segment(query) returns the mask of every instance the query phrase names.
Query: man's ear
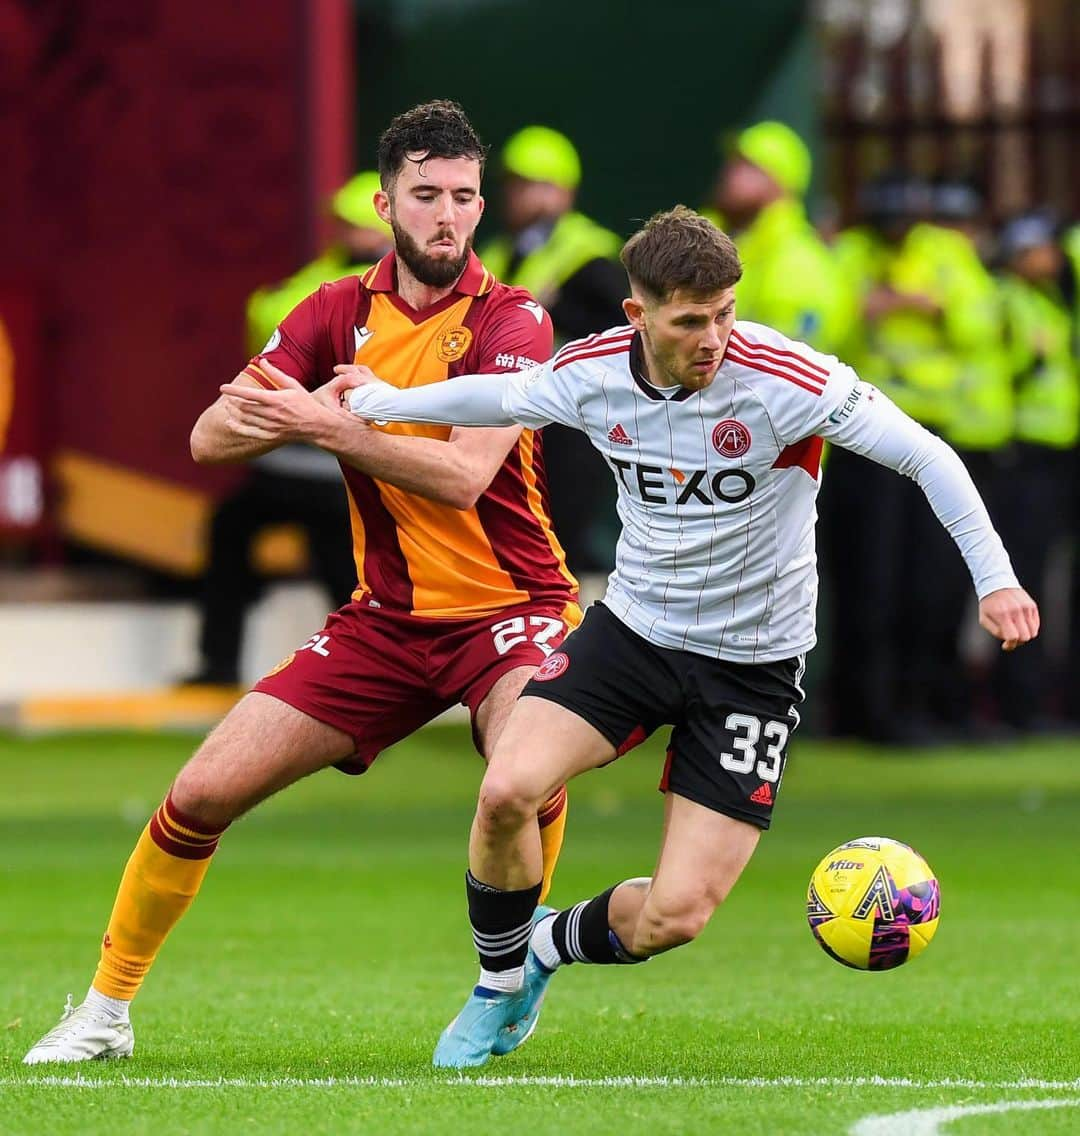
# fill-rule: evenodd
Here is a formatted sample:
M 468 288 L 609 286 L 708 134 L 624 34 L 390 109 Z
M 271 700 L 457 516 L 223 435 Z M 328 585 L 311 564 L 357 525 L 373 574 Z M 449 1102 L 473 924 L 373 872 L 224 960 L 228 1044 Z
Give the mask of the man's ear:
M 387 224 L 391 224 L 390 199 L 389 193 L 381 189 L 375 192 L 373 199 L 373 203 L 377 214 L 382 221 Z
M 639 332 L 645 330 L 644 312 L 645 308 L 643 302 L 634 294 L 622 301 L 622 308 L 630 324 Z

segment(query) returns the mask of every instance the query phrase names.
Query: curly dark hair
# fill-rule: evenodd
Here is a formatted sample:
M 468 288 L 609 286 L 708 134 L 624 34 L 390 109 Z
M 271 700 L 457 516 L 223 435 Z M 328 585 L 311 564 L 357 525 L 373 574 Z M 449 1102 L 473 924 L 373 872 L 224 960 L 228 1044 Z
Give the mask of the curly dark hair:
M 709 220 L 682 204 L 668 211 L 655 214 L 624 244 L 620 259 L 632 283 L 655 299 L 665 302 L 678 290 L 700 295 L 710 294 L 730 288 L 741 279 L 742 266 L 733 242 Z
M 487 152 L 460 105 L 451 100 L 437 99 L 417 106 L 396 116 L 381 136 L 378 145 L 378 167 L 382 189 L 389 191 L 406 161 L 419 155 L 423 158 L 469 158 L 479 161 L 482 173 Z

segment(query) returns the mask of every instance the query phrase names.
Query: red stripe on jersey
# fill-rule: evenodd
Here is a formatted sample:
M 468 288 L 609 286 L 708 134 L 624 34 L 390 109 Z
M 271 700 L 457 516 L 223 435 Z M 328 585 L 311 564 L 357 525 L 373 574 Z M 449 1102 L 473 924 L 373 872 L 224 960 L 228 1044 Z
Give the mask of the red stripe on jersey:
M 758 360 L 742 355 L 740 351 L 734 351 L 729 343 L 725 359 L 738 363 L 749 368 L 780 377 L 820 397 L 822 389 L 776 367 L 771 367 Z
M 780 453 L 773 465 L 772 469 L 801 468 L 817 481 L 820 472 L 823 447 L 823 439 L 818 436 L 812 436 L 802 441 L 788 446 Z
M 767 352 L 776 356 L 792 358 L 807 368 L 820 374 L 823 378 L 827 378 L 829 373 L 828 368 L 816 363 L 803 354 L 754 340 L 749 339 L 733 327 L 732 334 L 738 343 L 749 349 L 755 349 Z
M 578 351 L 587 347 L 595 343 L 603 334 L 602 332 L 597 332 L 583 338 L 571 341 L 563 346 L 559 351 L 554 354 L 557 360 L 561 355 Z
M 632 338 L 634 333 L 632 328 L 612 334 L 599 332 L 582 339 L 573 341 L 565 345 L 555 356 L 555 361 L 559 362 L 565 357 L 606 345 Z
M 770 346 L 756 341 L 749 341 L 733 329 L 731 335 L 740 349 L 750 354 L 764 356 L 777 365 L 787 367 L 812 380 L 824 384 L 828 377 L 828 371 L 799 354 Z
M 631 344 L 631 338 L 617 345 L 611 345 L 601 348 L 601 345 L 597 345 L 597 349 L 578 353 L 557 361 L 553 367 L 553 371 L 557 371 L 564 366 L 588 359 L 625 353 L 629 351 Z
M 492 551 L 500 567 L 509 575 L 515 586 L 528 594 L 532 600 L 564 597 L 576 591 L 551 544 L 540 520 L 529 507 L 523 449 L 529 449 L 545 516 L 549 517 L 548 498 L 541 448 L 541 433 L 532 434 L 532 447 L 523 447 L 520 443 L 512 448 L 485 493 L 477 500 L 475 508 Z
M 342 468 L 352 505 L 352 524 L 362 526 L 362 538 L 354 537 L 354 545 L 363 547 L 363 563 L 359 574 L 363 583 L 380 602 L 400 609 L 411 610 L 413 606 L 412 584 L 407 561 L 401 549 L 397 522 L 384 503 L 375 480 L 349 467 Z

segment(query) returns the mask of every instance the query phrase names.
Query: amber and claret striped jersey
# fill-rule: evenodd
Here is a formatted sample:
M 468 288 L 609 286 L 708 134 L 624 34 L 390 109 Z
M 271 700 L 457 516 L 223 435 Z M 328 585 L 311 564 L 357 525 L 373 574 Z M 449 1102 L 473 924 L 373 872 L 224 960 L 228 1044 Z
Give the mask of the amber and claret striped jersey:
M 525 429 L 475 507 L 462 511 L 378 480 L 341 463 L 349 498 L 358 587 L 353 597 L 437 619 L 474 618 L 533 600 L 571 601 L 578 591 L 551 525 L 539 433 Z M 360 362 L 400 389 L 446 381 L 460 374 L 517 371 L 549 359 L 554 341 L 550 317 L 527 291 L 498 283 L 473 253 L 453 293 L 425 310 L 415 311 L 397 295 L 395 257 L 391 252 L 363 275 L 324 285 L 292 310 L 244 372 L 265 387 L 275 386 L 259 366 L 264 358 L 312 390 L 331 379 L 335 364 Z M 394 423 L 377 427 L 391 434 L 449 439 L 451 427 Z

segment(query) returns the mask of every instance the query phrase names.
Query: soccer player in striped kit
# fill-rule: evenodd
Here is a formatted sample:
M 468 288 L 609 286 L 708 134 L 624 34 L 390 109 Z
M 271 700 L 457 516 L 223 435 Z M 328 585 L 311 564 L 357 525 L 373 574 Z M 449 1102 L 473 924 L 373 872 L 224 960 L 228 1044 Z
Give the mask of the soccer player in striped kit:
M 978 493 L 956 454 L 843 364 L 760 324 L 736 321 L 735 290 L 742 268 L 730 239 L 687 208 L 653 217 L 622 251 L 632 296 L 623 302 L 628 324 L 568 345 L 549 362 L 509 376 L 466 376 L 422 391 L 400 391 L 359 368 L 339 368 L 354 413 L 380 419 L 481 424 L 561 422 L 586 432 L 613 470 L 623 528 L 605 598 L 527 684 L 488 766 L 472 830 L 467 888 L 470 918 L 482 969 L 476 989 L 437 1043 L 436 1066 L 473 1067 L 511 1049 L 531 1033 L 550 975 L 563 964 L 634 964 L 695 939 L 732 888 L 769 824 L 781 785 L 790 735 L 798 725 L 804 655 L 815 643 L 816 566 L 814 532 L 823 438 L 914 478 L 963 554 L 978 594 L 980 623 L 1010 650 L 1039 633 L 1038 608 L 1019 585 Z M 552 787 L 615 758 L 664 723 L 673 725 L 662 780 L 667 812 L 654 876 L 629 880 L 558 913 L 538 905 L 542 864 L 533 815 Z
M 539 436 L 515 426 L 484 430 L 366 425 L 338 405 L 319 404 L 309 391 L 334 379 L 334 365 L 365 359 L 409 385 L 437 384 L 465 371 L 511 371 L 548 358 L 553 343 L 550 318 L 527 291 L 498 284 L 470 249 L 483 208 L 480 186 L 485 151 L 460 107 L 440 99 L 399 115 L 380 139 L 377 212 L 393 230 L 395 249 L 364 274 L 325 285 L 290 312 L 266 345 L 199 420 L 190 439 L 195 460 L 212 464 L 250 458 L 293 440 L 317 445 L 339 457 L 350 507 L 358 583 L 351 600 L 247 694 L 184 766 L 139 840 L 123 875 L 88 996 L 27 1053 L 26 1064 L 130 1056 L 134 1043 L 128 1009 L 165 939 L 198 892 L 222 834 L 231 821 L 281 788 L 330 765 L 361 774 L 382 751 L 456 703 L 468 706 L 480 751 L 489 757 L 523 684 L 580 620 L 576 585 L 549 522 Z M 565 789 L 555 785 L 533 817 L 550 881 L 565 826 Z

